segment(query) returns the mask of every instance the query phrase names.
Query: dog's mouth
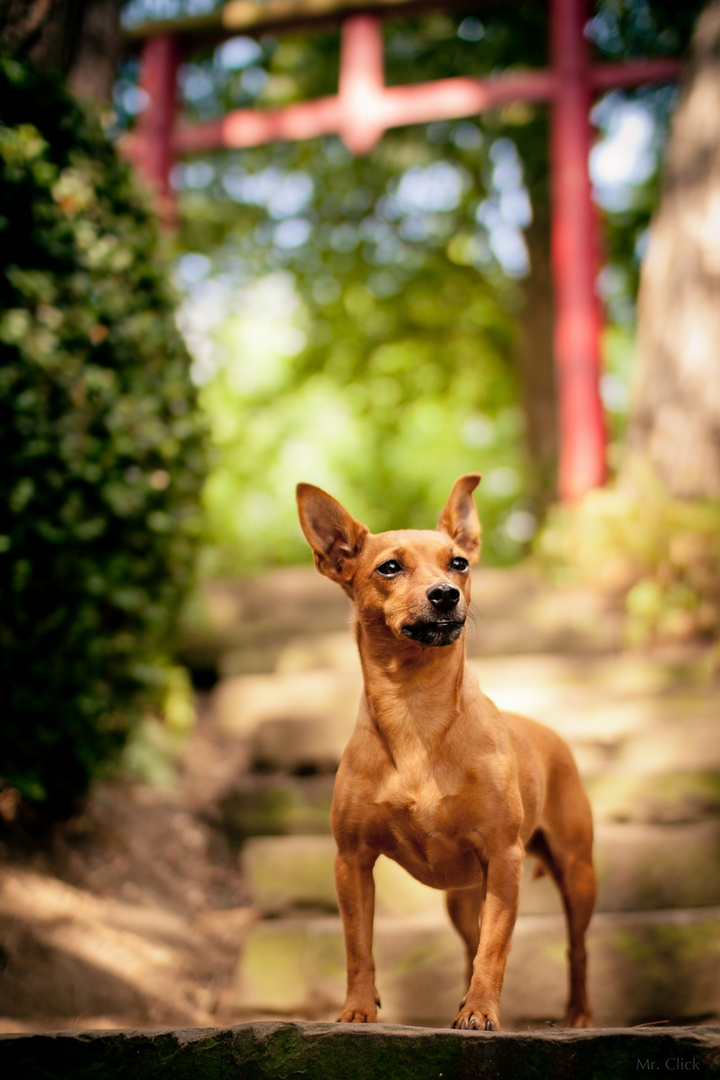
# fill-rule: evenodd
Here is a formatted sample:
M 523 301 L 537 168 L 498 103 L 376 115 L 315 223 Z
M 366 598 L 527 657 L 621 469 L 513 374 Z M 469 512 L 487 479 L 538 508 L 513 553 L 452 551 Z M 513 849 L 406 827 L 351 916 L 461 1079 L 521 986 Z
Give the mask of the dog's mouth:
M 427 646 L 446 646 L 451 644 L 459 638 L 465 625 L 464 620 L 453 619 L 455 620 L 437 620 L 413 623 L 402 627 L 402 634 L 414 641 Z

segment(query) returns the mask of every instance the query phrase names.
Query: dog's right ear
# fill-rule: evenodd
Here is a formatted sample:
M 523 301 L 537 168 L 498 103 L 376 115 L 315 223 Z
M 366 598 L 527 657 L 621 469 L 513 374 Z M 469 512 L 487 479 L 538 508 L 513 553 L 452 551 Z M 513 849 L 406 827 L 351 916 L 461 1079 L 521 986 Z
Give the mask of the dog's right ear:
M 357 560 L 369 531 L 365 525 L 357 521 L 332 497 L 322 490 L 310 484 L 299 483 L 296 492 L 300 522 L 304 534 L 313 552 L 318 571 L 338 583 L 351 595 L 350 584 Z

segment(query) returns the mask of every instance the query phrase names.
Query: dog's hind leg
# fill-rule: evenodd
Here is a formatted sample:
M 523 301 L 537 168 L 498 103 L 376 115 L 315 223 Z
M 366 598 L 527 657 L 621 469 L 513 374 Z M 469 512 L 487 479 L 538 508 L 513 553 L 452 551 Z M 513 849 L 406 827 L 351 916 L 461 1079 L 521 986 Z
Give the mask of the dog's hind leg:
M 590 824 L 580 835 L 574 836 L 572 845 L 560 845 L 555 838 L 538 830 L 527 849 L 539 857 L 555 881 L 561 894 L 566 917 L 568 934 L 569 994 L 564 1021 L 566 1027 L 588 1027 L 593 1024 L 587 993 L 587 961 L 585 943 L 585 935 L 594 907 L 597 889 L 596 876 L 592 860 L 592 829 Z
M 567 919 L 569 948 L 569 998 L 564 1023 L 570 1027 L 586 1027 L 593 1026 L 586 988 L 587 968 L 585 935 L 594 907 L 597 888 L 595 871 L 588 851 L 587 857 L 576 857 L 561 865 L 556 879 L 561 893 Z
M 481 910 L 484 894 L 484 885 L 468 888 L 447 890 L 445 895 L 447 909 L 452 923 L 459 934 L 465 946 L 466 952 L 466 987 L 470 985 L 473 969 L 473 963 L 478 949 L 480 932 L 479 925 Z

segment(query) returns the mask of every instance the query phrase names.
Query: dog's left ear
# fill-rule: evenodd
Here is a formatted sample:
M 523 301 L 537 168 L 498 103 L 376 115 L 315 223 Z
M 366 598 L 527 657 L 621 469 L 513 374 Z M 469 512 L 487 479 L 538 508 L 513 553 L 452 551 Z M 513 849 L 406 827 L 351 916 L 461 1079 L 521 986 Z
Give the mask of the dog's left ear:
M 447 502 L 439 518 L 438 529 L 448 534 L 463 551 L 471 564 L 476 563 L 479 557 L 481 528 L 474 499 L 472 493 L 481 481 L 481 475 L 477 473 L 470 473 L 459 478 L 454 484 Z

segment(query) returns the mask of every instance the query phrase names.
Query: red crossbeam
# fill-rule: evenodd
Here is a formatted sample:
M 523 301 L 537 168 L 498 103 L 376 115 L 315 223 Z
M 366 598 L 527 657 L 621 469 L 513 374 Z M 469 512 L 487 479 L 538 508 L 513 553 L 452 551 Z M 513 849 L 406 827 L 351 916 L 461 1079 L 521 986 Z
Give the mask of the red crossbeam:
M 183 126 L 174 131 L 171 138 L 172 152 L 179 157 L 221 148 L 245 148 L 283 139 L 300 140 L 338 132 L 354 154 L 368 153 L 386 130 L 395 127 L 474 115 L 513 101 L 545 101 L 553 97 L 553 76 L 542 72 L 522 74 L 485 79 L 451 78 L 421 84 L 386 88 L 374 98 L 366 97 L 362 122 L 353 126 L 348 117 L 352 114 L 341 95 L 293 104 L 276 109 L 245 109 L 232 111 L 220 120 Z
M 133 134 L 126 140 L 125 151 L 166 201 L 170 198 L 169 171 L 174 158 L 221 148 L 245 148 L 279 140 L 299 140 L 337 133 L 355 154 L 368 153 L 386 130 L 394 127 L 474 115 L 513 101 L 548 102 L 551 106 L 552 249 L 555 303 L 555 353 L 559 392 L 560 440 L 559 490 L 562 499 L 575 500 L 605 481 L 605 434 L 600 391 L 600 311 L 595 289 L 598 264 L 595 214 L 587 165 L 592 135 L 588 116 L 593 96 L 609 89 L 677 79 L 680 64 L 672 59 L 638 60 L 620 64 L 590 65 L 584 32 L 586 0 L 549 0 L 551 68 L 480 78 L 452 78 L 405 86 L 385 87 L 382 32 L 378 18 L 367 15 L 350 16 L 343 24 L 338 95 L 276 108 L 235 110 L 219 120 L 175 127 L 175 88 L 179 52 L 172 37 L 149 39 L 143 50 L 141 84 L 151 98 Z

